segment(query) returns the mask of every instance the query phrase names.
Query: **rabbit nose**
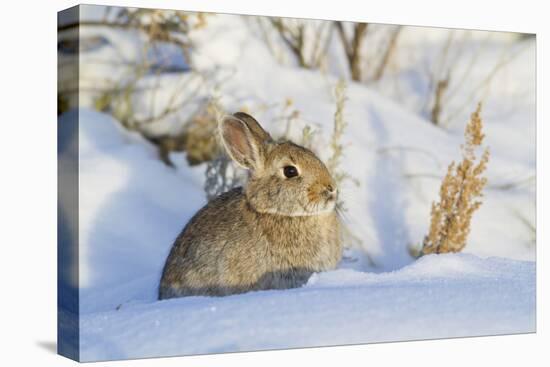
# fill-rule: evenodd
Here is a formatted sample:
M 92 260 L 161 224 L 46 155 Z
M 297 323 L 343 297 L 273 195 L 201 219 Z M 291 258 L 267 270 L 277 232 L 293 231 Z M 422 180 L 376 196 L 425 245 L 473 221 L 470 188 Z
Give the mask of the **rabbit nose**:
M 325 192 L 324 194 L 328 199 L 332 199 L 336 198 L 336 190 L 334 186 L 329 184 L 329 185 L 326 186 Z

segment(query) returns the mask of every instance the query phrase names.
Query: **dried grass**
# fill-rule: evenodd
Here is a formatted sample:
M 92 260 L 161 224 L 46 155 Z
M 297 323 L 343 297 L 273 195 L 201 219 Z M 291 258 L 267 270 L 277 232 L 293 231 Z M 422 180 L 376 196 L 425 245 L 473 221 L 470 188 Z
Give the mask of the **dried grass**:
M 422 254 L 438 253 L 459 252 L 465 247 L 473 214 L 481 205 L 482 191 L 488 181 L 483 175 L 489 159 L 489 151 L 486 147 L 478 161 L 476 154 L 476 149 L 482 146 L 484 135 L 482 131 L 482 120 L 480 116 L 481 104 L 479 104 L 466 127 L 465 134 L 465 144 L 461 146 L 463 155 L 462 160 L 458 165 L 453 161 L 450 165 L 440 187 L 440 201 L 432 203 L 430 231 L 423 241 Z
M 269 17 L 266 18 L 278 34 L 279 38 L 285 46 L 294 56 L 297 62 L 300 67 L 311 69 L 320 69 L 326 60 L 332 34 L 331 22 L 318 22 L 307 20 L 285 18 Z M 265 28 L 260 24 L 264 38 L 269 48 L 279 61 L 281 59 L 270 39 Z
M 219 143 L 216 138 L 217 134 L 217 106 L 214 102 L 210 101 L 203 110 L 196 114 L 186 125 L 184 132 L 185 139 L 183 149 L 186 153 L 186 157 L 188 162 L 191 166 L 200 164 L 207 161 L 213 160 L 216 156 L 219 149 Z
M 330 140 L 330 148 L 332 153 L 327 162 L 327 167 L 333 176 L 337 184 L 340 184 L 348 175 L 340 170 L 339 168 L 343 154 L 344 147 L 341 141 L 342 139 L 343 133 L 347 125 L 344 119 L 343 115 L 346 99 L 346 84 L 343 80 L 339 81 L 334 90 L 334 93 L 336 101 L 336 110 L 334 116 L 334 120 L 333 131 Z

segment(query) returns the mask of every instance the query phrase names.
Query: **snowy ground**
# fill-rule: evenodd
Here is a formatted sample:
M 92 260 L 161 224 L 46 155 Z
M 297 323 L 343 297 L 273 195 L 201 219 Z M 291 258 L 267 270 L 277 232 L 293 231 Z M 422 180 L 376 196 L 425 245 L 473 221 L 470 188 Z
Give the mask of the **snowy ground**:
M 264 291 L 220 298 L 194 297 L 157 302 L 139 302 L 113 310 L 84 315 L 81 322 L 81 351 L 83 360 L 130 358 L 210 353 L 407 340 L 533 332 L 535 328 L 535 271 L 533 263 L 493 258 L 485 260 L 469 255 L 435 255 L 425 257 L 414 264 L 395 272 L 376 274 L 365 273 L 349 270 L 338 270 L 314 275 L 305 287 L 284 291 Z
M 155 300 L 161 269 L 174 238 L 192 215 L 206 202 L 203 187 L 205 166 L 189 167 L 181 154 L 172 156 L 177 168 L 169 168 L 159 160 L 155 148 L 139 136 L 126 132 L 114 118 L 91 110 L 91 97 L 83 92 L 80 111 L 80 177 L 79 256 L 81 360 L 93 360 L 371 342 L 527 332 L 535 332 L 535 248 L 528 222 L 535 223 L 535 186 L 525 183 L 504 189 L 510 182 L 519 182 L 535 175 L 534 43 L 505 68 L 492 89 L 483 114 L 491 156 L 487 173 L 489 181 L 481 209 L 476 213 L 465 254 L 428 256 L 415 261 L 406 249 L 421 242 L 428 228 L 431 201 L 436 200 L 440 181 L 450 161 L 458 159 L 464 122 L 445 130 L 435 127 L 392 92 L 351 82 L 348 88 L 345 118 L 349 125 L 342 139 L 346 145 L 343 167 L 360 185 L 347 181 L 341 189 L 347 209 L 346 222 L 362 243 L 353 245 L 338 270 L 314 275 L 306 286 L 294 290 L 257 292 L 222 298 L 193 297 L 159 302 Z M 247 108 L 276 136 L 286 128 L 280 119 L 285 101 L 290 98 L 300 114 L 290 133 L 297 140 L 305 123 L 317 129 L 315 147 L 326 147 L 332 127 L 335 106 L 332 91 L 337 79 L 326 74 L 278 64 L 240 16 L 217 16 L 209 20 L 209 26 L 195 35 L 198 47 L 194 50 L 196 67 L 224 82 L 204 85 L 198 95 L 204 98 L 215 93 L 227 112 Z M 98 76 L 93 59 L 113 56 L 111 46 L 80 58 L 82 79 Z M 176 87 L 193 88 L 188 76 L 173 74 L 160 77 L 159 96 Z M 409 48 L 415 42 L 428 48 L 433 40 L 428 29 L 416 37 L 406 32 L 405 41 Z M 177 118 L 171 117 L 155 125 L 156 132 L 171 131 Z M 127 58 L 131 58 L 132 43 L 119 38 Z M 97 32 L 112 37 L 107 30 L 81 30 L 84 36 Z M 140 95 L 136 104 L 146 111 L 146 95 Z M 326 148 L 316 151 L 325 160 L 330 153 Z M 522 99 L 511 92 L 521 89 Z

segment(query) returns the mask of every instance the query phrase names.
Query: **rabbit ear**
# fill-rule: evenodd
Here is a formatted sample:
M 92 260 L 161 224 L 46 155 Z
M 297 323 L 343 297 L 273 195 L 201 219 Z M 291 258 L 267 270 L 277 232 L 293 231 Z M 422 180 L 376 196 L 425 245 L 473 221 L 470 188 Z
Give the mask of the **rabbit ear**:
M 271 136 L 264 130 L 255 118 L 248 114 L 243 112 L 238 112 L 232 115 L 244 122 L 257 138 L 262 142 L 266 141 L 271 140 Z
M 243 113 L 238 113 L 232 116 L 225 116 L 222 120 L 220 127 L 222 140 L 227 152 L 236 163 L 246 169 L 257 170 L 263 168 L 263 145 L 270 137 L 268 133 L 264 131 L 255 119 L 248 115 Z

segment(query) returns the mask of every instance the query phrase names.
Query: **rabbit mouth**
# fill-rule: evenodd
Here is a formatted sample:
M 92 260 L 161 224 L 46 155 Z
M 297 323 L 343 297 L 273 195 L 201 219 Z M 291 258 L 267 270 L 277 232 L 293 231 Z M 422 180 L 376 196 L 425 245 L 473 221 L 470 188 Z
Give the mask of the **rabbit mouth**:
M 335 209 L 337 203 L 336 196 L 332 195 L 334 196 L 328 197 L 326 200 L 325 198 L 325 203 L 324 205 L 326 209 L 331 210 L 331 211 Z

